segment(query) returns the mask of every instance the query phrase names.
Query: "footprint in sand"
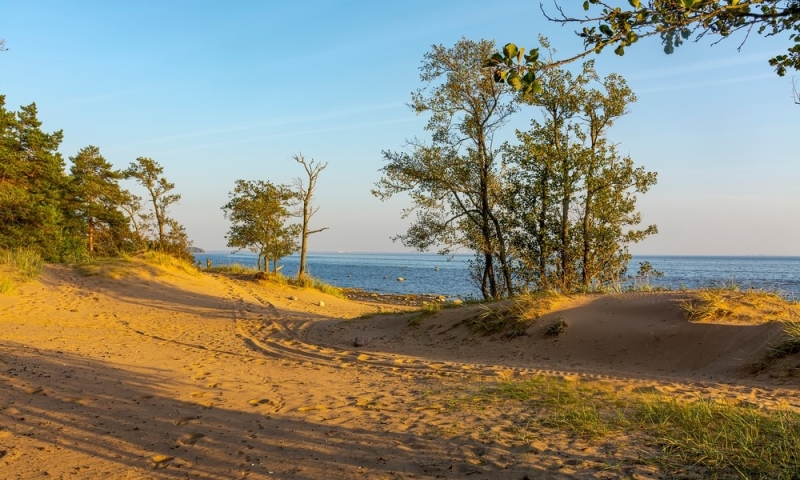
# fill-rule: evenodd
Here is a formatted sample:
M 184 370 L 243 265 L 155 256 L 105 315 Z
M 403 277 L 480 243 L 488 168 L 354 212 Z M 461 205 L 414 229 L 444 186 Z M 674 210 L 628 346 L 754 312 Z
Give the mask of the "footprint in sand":
M 186 416 L 184 417 L 180 417 L 175 419 L 173 422 L 176 426 L 183 426 L 188 424 L 193 421 L 197 420 L 201 417 L 193 416 Z
M 177 441 L 180 445 L 189 446 L 194 445 L 197 441 L 205 436 L 205 434 L 194 432 L 188 433 L 180 437 Z

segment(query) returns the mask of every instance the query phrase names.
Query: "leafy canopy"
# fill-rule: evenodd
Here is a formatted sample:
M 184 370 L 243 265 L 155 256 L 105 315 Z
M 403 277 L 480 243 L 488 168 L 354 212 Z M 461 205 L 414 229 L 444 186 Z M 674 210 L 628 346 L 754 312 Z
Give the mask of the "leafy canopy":
M 659 36 L 664 46 L 664 53 L 671 54 L 688 39 L 698 40 L 706 36 L 717 37 L 718 42 L 740 31 L 768 36 L 787 33 L 790 44 L 785 53 L 769 59 L 777 74 L 783 77 L 788 69 L 800 70 L 800 0 L 662 0 L 615 2 L 587 0 L 583 2 L 584 17 L 570 14 L 556 1 L 557 15 L 550 15 L 542 8 L 547 19 L 562 24 L 580 24 L 583 28 L 575 33 L 584 40 L 585 50 L 571 57 L 556 61 L 544 62 L 540 60 L 537 49 L 526 55 L 522 49 L 511 43 L 506 45 L 502 51 L 487 59 L 485 66 L 495 68 L 497 81 L 505 82 L 518 90 L 536 91 L 542 87 L 537 78 L 540 70 L 559 66 L 602 51 L 607 47 L 612 48 L 617 55 L 624 55 L 626 49 L 644 37 Z
M 226 218 L 232 222 L 227 236 L 228 246 L 242 249 L 247 248 L 259 255 L 258 264 L 260 269 L 263 261 L 264 271 L 268 260 L 273 260 L 273 271 L 277 270 L 277 260 L 297 251 L 298 246 L 295 240 L 300 233 L 300 225 L 286 225 L 286 222 L 292 215 L 289 209 L 297 201 L 297 194 L 285 185 L 275 185 L 269 182 L 237 180 L 233 191 L 229 193 L 230 201 L 222 207 Z

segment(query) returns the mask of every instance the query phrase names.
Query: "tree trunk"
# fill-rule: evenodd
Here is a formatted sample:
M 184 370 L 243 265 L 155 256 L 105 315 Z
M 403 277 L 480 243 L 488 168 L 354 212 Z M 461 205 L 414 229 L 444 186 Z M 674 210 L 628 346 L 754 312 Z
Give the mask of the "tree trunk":
M 309 214 L 311 191 L 312 185 L 309 185 L 308 195 L 303 198 L 303 217 L 301 242 L 300 260 L 298 274 L 298 280 L 302 280 L 304 278 L 306 270 L 306 264 L 307 242 L 309 234 L 308 227 L 310 217 Z
M 593 196 L 593 190 L 587 189 L 584 214 L 583 219 L 583 248 L 582 271 L 582 281 L 584 289 L 588 291 L 591 278 L 589 270 L 590 268 L 590 252 L 591 244 L 589 232 L 591 217 L 591 211 Z

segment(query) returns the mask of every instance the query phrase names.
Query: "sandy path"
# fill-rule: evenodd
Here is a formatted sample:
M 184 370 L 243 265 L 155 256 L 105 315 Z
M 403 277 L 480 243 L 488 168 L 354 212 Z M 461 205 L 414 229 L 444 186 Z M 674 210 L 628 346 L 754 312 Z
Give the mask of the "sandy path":
M 209 276 L 169 278 L 138 276 L 116 280 L 80 276 L 65 267 L 50 267 L 40 285 L 27 285 L 17 297 L 0 297 L 0 478 L 359 478 L 382 479 L 433 478 L 658 478 L 655 468 L 636 460 L 647 452 L 626 449 L 626 439 L 613 438 L 594 444 L 554 430 L 531 432 L 514 423 L 524 412 L 487 406 L 478 409 L 461 409 L 447 402 L 470 385 L 545 371 L 592 381 L 617 382 L 620 389 L 654 388 L 686 396 L 702 394 L 728 396 L 737 401 L 785 402 L 792 384 L 724 385 L 708 380 L 655 379 L 656 375 L 615 375 L 613 371 L 557 372 L 550 363 L 534 363 L 529 344 L 511 345 L 506 341 L 481 340 L 458 328 L 449 311 L 410 330 L 405 317 L 391 316 L 341 321 L 376 311 L 376 306 L 335 299 L 313 291 L 256 288 L 253 284 Z M 370 339 L 368 345 L 356 349 L 351 343 L 357 335 Z

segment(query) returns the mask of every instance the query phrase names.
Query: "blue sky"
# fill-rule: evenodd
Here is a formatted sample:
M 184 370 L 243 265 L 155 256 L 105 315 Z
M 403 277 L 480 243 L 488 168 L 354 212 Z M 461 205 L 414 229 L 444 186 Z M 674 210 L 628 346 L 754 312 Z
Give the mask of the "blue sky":
M 196 246 L 224 250 L 228 225 L 220 210 L 237 178 L 289 183 L 303 171 L 290 159 L 295 152 L 330 164 L 321 177 L 315 201 L 321 207 L 312 226 L 331 228 L 311 238 L 312 251 L 404 251 L 389 238 L 407 228 L 400 215 L 408 200 L 399 197 L 383 203 L 369 194 L 383 163 L 381 151 L 402 149 L 406 138 L 425 136 L 424 121 L 405 106 L 413 90 L 421 87 L 418 67 L 432 44 L 451 46 L 462 37 L 533 47 L 540 32 L 565 56 L 582 47 L 570 28 L 546 22 L 539 11 L 539 2 L 447 1 L 359 2 L 355 1 L 231 2 L 190 1 L 72 2 L 30 0 L 0 3 L 0 35 L 10 49 L 0 55 L 0 94 L 6 95 L 8 109 L 36 101 L 45 130 L 65 130 L 61 151 L 66 159 L 88 144 L 95 145 L 119 169 L 142 155 L 157 160 L 183 197 L 171 214 L 186 227 Z M 765 39 L 754 35 L 738 52 L 740 37 L 711 46 L 709 40 L 685 45 L 667 57 L 656 39 L 642 41 L 620 58 L 609 51 L 595 58 L 600 74 L 616 72 L 625 77 L 639 99 L 608 134 L 622 153 L 659 174 L 658 184 L 638 202 L 646 224 L 657 223 L 660 233 L 631 248 L 638 254 L 800 255 L 800 134 L 800 107 L 791 101 L 791 77 L 777 77 L 766 60 L 789 45 L 785 38 Z M 517 115 L 505 134 L 510 140 L 514 128 L 526 129 L 539 112 L 530 108 Z

